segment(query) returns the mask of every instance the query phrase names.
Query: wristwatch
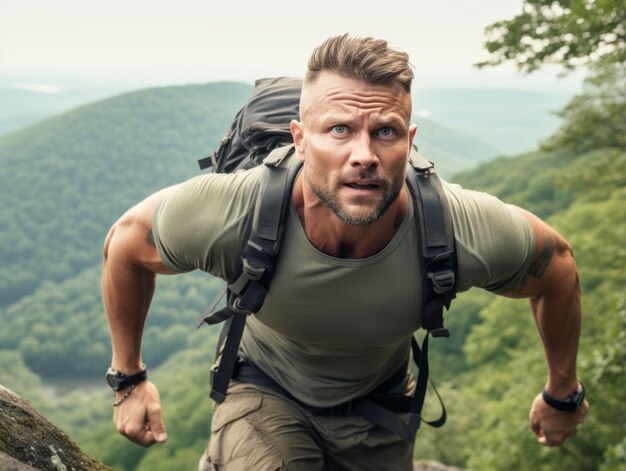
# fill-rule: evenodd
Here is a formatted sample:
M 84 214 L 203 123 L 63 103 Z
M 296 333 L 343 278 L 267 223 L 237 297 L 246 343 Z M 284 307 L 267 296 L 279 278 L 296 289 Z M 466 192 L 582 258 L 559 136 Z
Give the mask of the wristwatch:
M 142 365 L 143 369 L 136 373 L 129 375 L 115 370 L 111 367 L 108 368 L 106 376 L 106 381 L 113 391 L 119 391 L 133 385 L 139 384 L 140 383 L 147 379 L 146 365 Z
M 546 403 L 552 407 L 562 411 L 574 413 L 581 407 L 585 398 L 585 390 L 581 382 L 579 382 L 577 389 L 564 399 L 558 399 L 551 396 L 544 388 L 543 393 L 543 398 Z

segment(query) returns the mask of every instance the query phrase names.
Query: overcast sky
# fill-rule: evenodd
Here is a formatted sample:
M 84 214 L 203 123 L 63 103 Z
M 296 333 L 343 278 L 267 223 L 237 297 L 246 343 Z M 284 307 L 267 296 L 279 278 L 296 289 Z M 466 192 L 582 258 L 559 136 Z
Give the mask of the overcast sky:
M 249 81 L 268 75 L 302 75 L 310 51 L 329 36 L 346 32 L 384 38 L 393 46 L 409 53 L 416 70 L 417 81 L 466 81 L 468 86 L 509 81 L 515 69 L 511 66 L 503 66 L 483 72 L 474 71 L 472 64 L 486 57 L 483 47 L 485 26 L 498 20 L 511 18 L 521 10 L 521 0 L 418 0 L 394 1 L 350 0 L 339 1 L 321 0 L 313 2 L 277 0 L 222 0 L 218 2 L 207 0 L 110 0 L 104 1 L 74 0 L 0 0 L 0 73 L 31 71 L 33 82 L 42 71 L 93 72 L 112 75 L 121 74 L 127 79 L 152 76 L 155 82 L 189 82 L 227 79 Z M 518 80 L 525 83 L 556 82 L 555 73 L 551 73 Z

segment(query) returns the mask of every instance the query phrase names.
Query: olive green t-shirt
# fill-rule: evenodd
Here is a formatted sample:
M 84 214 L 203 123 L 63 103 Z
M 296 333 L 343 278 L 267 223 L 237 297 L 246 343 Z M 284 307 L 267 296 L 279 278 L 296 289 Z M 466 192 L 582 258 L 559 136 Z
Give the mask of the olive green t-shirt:
M 411 207 L 390 243 L 379 253 L 364 259 L 339 259 L 320 252 L 308 241 L 293 203 L 289 209 L 285 233 L 270 290 L 260 311 L 248 319 L 240 347 L 240 354 L 263 370 L 297 399 L 314 406 L 329 407 L 368 393 L 403 365 L 408 365 L 411 334 L 421 326 L 422 287 L 418 227 Z M 236 266 L 251 197 L 262 167 L 230 174 L 210 174 L 196 177 L 170 191 L 156 210 L 153 229 L 156 246 L 164 263 L 179 273 L 198 269 L 227 280 Z M 487 194 L 465 190 L 459 186 L 443 183 L 452 213 L 458 260 L 456 284 L 458 292 L 477 286 L 499 293 L 506 292 L 522 281 L 534 250 L 534 240 L 530 227 L 518 211 Z

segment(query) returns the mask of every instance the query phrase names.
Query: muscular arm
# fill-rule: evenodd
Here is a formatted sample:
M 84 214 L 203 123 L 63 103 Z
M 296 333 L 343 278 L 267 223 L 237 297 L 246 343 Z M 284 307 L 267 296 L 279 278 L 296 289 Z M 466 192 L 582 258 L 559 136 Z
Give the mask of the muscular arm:
M 152 238 L 152 214 L 167 189 L 154 194 L 129 210 L 113 226 L 106 237 L 104 248 L 102 286 L 103 300 L 112 339 L 113 350 L 112 365 L 114 369 L 126 372 L 140 371 L 142 365 L 140 349 L 144 323 L 152 297 L 157 273 L 167 274 L 174 273 L 162 264 Z
M 553 397 L 565 398 L 577 388 L 576 360 L 581 326 L 581 304 L 579 280 L 572 249 L 565 239 L 557 232 L 538 218 L 525 210 L 517 208 L 530 224 L 536 238 L 536 246 L 533 260 L 528 269 L 526 278 L 520 286 L 505 295 L 512 297 L 529 297 L 531 309 L 544 347 L 548 370 L 546 389 Z M 548 406 L 539 395 L 535 400 L 530 417 L 532 430 L 538 435 L 541 444 L 557 445 L 574 434 L 576 425 L 581 422 L 588 409 L 587 404 L 576 414 L 558 411 Z
M 152 237 L 152 216 L 156 207 L 167 190 L 162 190 L 130 209 L 113 226 L 106 237 L 104 248 L 102 285 L 103 301 L 111 335 L 113 352 L 111 366 L 115 369 L 129 374 L 139 371 L 142 367 L 141 352 L 141 341 L 144 324 L 155 287 L 155 278 L 157 273 L 167 274 L 172 272 L 161 262 Z M 133 394 L 115 409 L 114 418 L 118 431 L 139 444 L 147 446 L 155 442 L 165 440 L 165 430 L 161 420 L 160 403 L 156 389 L 152 383 L 147 381 L 138 385 Z M 156 429 L 162 427 L 163 435 L 155 438 L 147 425 L 151 425 L 156 435 Z M 123 395 L 123 391 L 118 394 L 118 399 Z

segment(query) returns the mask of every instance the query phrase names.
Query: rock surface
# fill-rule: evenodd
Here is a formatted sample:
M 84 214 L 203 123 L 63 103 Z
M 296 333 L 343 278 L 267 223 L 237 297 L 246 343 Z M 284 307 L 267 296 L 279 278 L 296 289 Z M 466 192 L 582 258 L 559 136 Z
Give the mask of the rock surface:
M 85 470 L 104 471 L 113 469 L 84 454 L 75 442 L 70 439 L 65 433 L 52 424 L 44 417 L 29 403 L 0 384 L 0 471 L 27 471 L 31 470 L 52 471 L 80 471 Z

